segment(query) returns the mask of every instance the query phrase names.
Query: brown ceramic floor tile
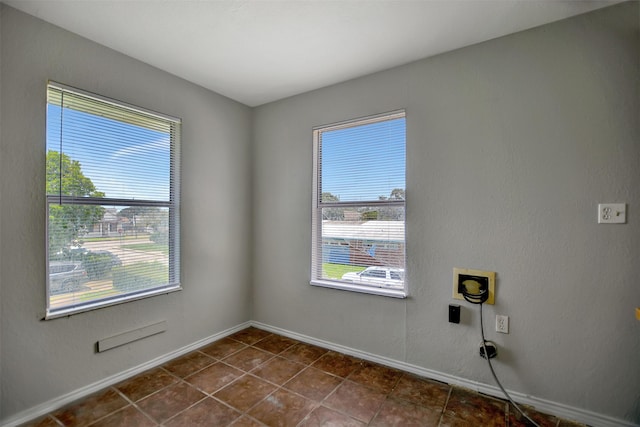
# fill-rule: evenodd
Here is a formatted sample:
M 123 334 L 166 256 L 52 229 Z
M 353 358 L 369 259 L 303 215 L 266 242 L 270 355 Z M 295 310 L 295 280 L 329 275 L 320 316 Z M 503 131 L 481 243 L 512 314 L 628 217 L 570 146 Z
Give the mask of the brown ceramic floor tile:
M 163 425 L 167 427 L 181 427 L 204 426 L 226 426 L 242 414 L 211 398 L 207 398 L 184 411 Z
M 367 423 L 372 419 L 385 399 L 385 394 L 381 392 L 350 381 L 344 381 L 324 402 L 325 406 L 332 408 Z
M 255 368 L 263 363 L 273 357 L 273 354 L 252 347 L 248 347 L 224 359 L 224 362 L 232 366 L 247 372 Z
M 293 361 L 300 363 L 306 364 L 310 364 L 314 362 L 320 358 L 320 357 L 328 352 L 328 350 L 319 347 L 304 343 L 298 343 L 283 352 L 279 355 Z
M 409 402 L 396 400 L 388 399 L 383 404 L 380 410 L 369 426 L 374 427 L 401 426 L 405 427 L 418 426 L 437 426 L 440 420 L 442 410 L 437 410 L 420 406 Z
M 209 365 L 213 364 L 216 360 L 204 354 L 197 351 L 194 351 L 171 361 L 162 366 L 164 368 L 173 374 L 183 378 Z
M 245 375 L 229 385 L 214 394 L 214 396 L 242 412 L 246 411 L 275 390 L 276 386 L 270 384 L 263 380 L 251 375 Z
M 455 420 L 467 422 L 476 425 L 480 425 L 488 427 L 506 426 L 506 402 L 485 396 L 466 390 L 458 388 L 453 388 L 446 406 L 443 418 L 449 419 L 451 423 Z
M 385 393 L 391 392 L 399 380 L 403 373 L 399 370 L 372 363 L 366 362 L 362 364 L 363 365 L 349 376 L 348 379 L 354 382 L 367 386 L 378 389 Z
M 157 391 L 178 381 L 178 379 L 161 368 L 154 368 L 138 375 L 115 386 L 118 390 L 134 402 L 143 398 Z
M 303 369 L 306 366 L 280 357 L 275 357 L 254 370 L 250 373 L 259 377 L 279 385 L 283 384 Z
M 54 413 L 54 416 L 66 426 L 75 426 L 86 425 L 130 404 L 114 389 L 109 388 L 71 406 Z
M 127 407 L 114 413 L 92 425 L 92 427 L 122 427 L 126 426 L 147 427 L 153 427 L 158 425 L 133 406 L 127 406 Z
M 50 416 L 46 416 L 25 424 L 23 424 L 19 427 L 58 427 L 61 425 Z
M 181 382 L 168 387 L 155 394 L 148 397 L 138 402 L 138 407 L 158 422 L 164 422 L 179 412 L 187 408 L 207 396 L 185 382 Z
M 252 409 L 250 410 L 249 415 L 270 426 L 294 427 L 308 414 L 316 407 L 316 403 L 285 390 L 280 389 L 265 399 Z
M 285 384 L 285 388 L 292 390 L 306 397 L 320 402 L 323 399 L 337 387 L 343 380 L 340 378 L 319 370 L 312 367 L 309 367 L 287 383 Z
M 192 375 L 185 378 L 186 381 L 206 393 L 211 394 L 244 375 L 244 372 L 225 364 L 221 362 L 218 362 Z
M 391 392 L 391 396 L 397 398 L 409 401 L 413 403 L 441 410 L 445 404 L 451 388 L 449 385 L 429 380 L 412 375 L 404 374 L 400 379 L 394 390 Z
M 258 422 L 254 420 L 247 416 L 243 416 L 236 421 L 232 423 L 229 427 L 264 427 L 264 424 Z
M 320 357 L 317 361 L 313 363 L 313 367 L 344 378 L 360 367 L 360 360 L 350 356 L 331 351 Z
M 214 342 L 198 350 L 210 356 L 218 359 L 222 359 L 248 346 L 245 344 L 229 338 L 224 338 Z
M 583 424 L 572 421 L 560 419 L 558 425 L 558 427 L 586 427 L 585 424 Z
M 282 352 L 292 346 L 298 343 L 298 341 L 285 337 L 278 335 L 272 335 L 255 343 L 254 346 L 263 350 L 267 351 L 271 353 L 278 354 Z
M 158 367 L 145 372 L 27 424 L 22 427 L 49 427 L 89 425 L 100 427 L 125 426 L 155 426 L 160 423 L 167 427 L 205 425 L 243 427 L 262 427 L 294 425 L 305 427 L 420 426 L 518 427 L 527 425 L 524 419 L 508 402 L 392 369 L 254 328 L 248 328 Z M 525 410 L 543 427 L 586 427 L 537 412 L 526 406 Z
M 299 425 L 299 427 L 364 427 L 366 424 L 330 409 L 322 406 L 320 406 L 305 418 Z
M 254 327 L 250 327 L 233 334 L 227 337 L 246 344 L 251 345 L 271 335 L 272 334 L 268 332 Z
M 555 417 L 537 412 L 529 407 L 519 405 L 521 409 L 541 427 L 556 427 L 558 423 L 558 419 Z M 527 427 L 532 424 L 512 405 L 508 403 L 508 409 L 509 427 Z
M 479 427 L 472 422 L 465 421 L 460 419 L 451 417 L 446 415 L 443 415 L 439 424 L 437 425 L 440 427 Z

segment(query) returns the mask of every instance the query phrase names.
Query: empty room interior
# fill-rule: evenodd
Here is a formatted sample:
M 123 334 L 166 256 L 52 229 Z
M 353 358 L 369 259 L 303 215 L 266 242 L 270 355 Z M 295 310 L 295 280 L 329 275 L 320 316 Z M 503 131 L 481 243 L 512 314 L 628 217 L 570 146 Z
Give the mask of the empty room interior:
M 515 403 L 550 416 L 536 419 L 540 425 L 640 426 L 640 3 L 636 1 L 478 2 L 341 1 L 89 2 L 6 0 L 0 6 L 0 425 L 109 425 L 107 414 L 85 422 L 52 415 L 108 389 L 124 403 L 111 411 L 135 411 L 149 425 L 178 425 L 188 409 L 206 403 L 226 411 L 218 425 L 479 425 L 472 414 L 446 405 L 460 389 L 508 403 L 491 370 Z M 147 372 L 158 372 L 198 396 L 174 414 L 154 419 L 153 411 L 117 386 Z M 95 104 L 102 101 L 101 121 L 119 121 L 124 130 L 139 126 L 140 144 L 104 148 L 116 139 L 71 138 L 75 117 Z M 334 387 L 314 400 L 294 387 L 332 353 L 356 362 L 353 372 L 330 375 Z M 388 388 L 370 413 L 355 412 L 338 397 L 366 374 L 384 371 Z M 179 360 L 197 357 L 208 362 L 195 370 L 223 367 L 238 374 L 218 390 L 200 388 L 170 369 Z M 438 412 L 401 399 L 403 383 L 419 380 L 447 388 Z M 141 172 L 161 165 L 165 174 L 141 179 L 168 184 L 156 198 L 128 192 L 137 176 L 124 160 L 139 154 Z M 242 410 L 225 400 L 225 392 L 242 381 L 260 383 L 266 392 Z M 64 161 L 72 168 L 85 153 L 81 171 L 95 183 L 79 198 L 65 194 Z M 302 403 L 280 418 L 261 410 L 286 394 Z M 293 368 L 286 380 L 260 375 L 270 362 Z M 260 354 L 244 372 L 233 362 L 233 350 Z M 508 410 L 486 425 L 535 425 L 510 414 Z M 295 346 L 320 353 L 305 362 L 292 356 Z M 148 129 L 168 129 L 162 147 Z M 59 218 L 59 212 L 74 212 L 74 228 Z M 399 173 L 398 182 L 379 177 L 389 169 Z M 366 279 L 366 272 L 381 272 L 383 279 Z M 222 356 L 221 345 L 236 345 Z

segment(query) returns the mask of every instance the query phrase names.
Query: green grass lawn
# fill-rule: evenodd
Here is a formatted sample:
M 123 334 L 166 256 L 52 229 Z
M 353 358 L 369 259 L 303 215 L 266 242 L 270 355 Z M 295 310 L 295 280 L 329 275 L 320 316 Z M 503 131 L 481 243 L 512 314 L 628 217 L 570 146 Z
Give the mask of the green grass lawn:
M 323 263 L 323 277 L 333 279 L 340 279 L 345 273 L 352 272 L 358 272 L 363 270 L 367 267 L 363 266 L 358 266 L 339 264 L 327 263 Z
M 81 239 L 84 242 L 96 242 L 115 241 L 132 240 L 136 240 L 148 237 L 149 236 L 145 234 L 139 233 L 138 236 L 133 235 L 121 236 L 99 237 L 85 237 Z
M 107 297 L 117 295 L 123 293 L 116 289 L 107 289 L 105 290 L 101 290 L 85 293 L 80 296 L 80 301 L 91 301 L 95 299 Z
M 123 248 L 128 249 L 142 251 L 150 251 L 161 252 L 168 255 L 169 247 L 165 243 L 165 245 L 153 243 L 138 243 L 136 244 L 128 244 L 122 245 Z

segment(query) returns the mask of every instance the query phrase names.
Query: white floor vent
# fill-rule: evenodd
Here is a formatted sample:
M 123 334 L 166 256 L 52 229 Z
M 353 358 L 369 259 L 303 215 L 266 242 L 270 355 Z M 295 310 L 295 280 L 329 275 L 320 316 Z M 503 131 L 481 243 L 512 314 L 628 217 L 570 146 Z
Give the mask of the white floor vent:
M 144 338 L 166 331 L 166 321 L 163 321 L 156 323 L 133 330 L 129 331 L 107 338 L 97 341 L 97 352 L 102 352 Z

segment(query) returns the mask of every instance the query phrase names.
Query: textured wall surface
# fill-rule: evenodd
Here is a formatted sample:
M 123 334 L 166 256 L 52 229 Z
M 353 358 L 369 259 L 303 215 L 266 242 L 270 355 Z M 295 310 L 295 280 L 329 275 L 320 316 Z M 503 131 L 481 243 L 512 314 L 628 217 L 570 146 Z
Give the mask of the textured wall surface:
M 485 364 L 476 354 L 480 337 L 477 307 L 463 303 L 461 325 L 447 324 L 453 266 L 497 271 L 497 304 L 486 309 L 487 336 L 501 346 L 496 368 L 505 386 L 513 391 L 640 423 L 640 336 L 632 308 L 639 305 L 640 205 L 638 162 L 640 158 L 639 3 L 629 2 L 260 107 L 253 110 L 17 11 L 0 5 L 0 393 L 0 420 L 146 362 L 251 319 L 308 336 L 486 384 L 494 383 Z M 44 190 L 46 81 L 50 79 L 183 118 L 183 188 L 182 229 L 183 291 L 51 321 L 41 321 L 45 305 L 45 203 Z M 407 230 L 409 298 L 402 300 L 310 287 L 312 127 L 392 110 L 407 110 Z M 166 319 L 165 332 L 97 355 L 94 350 L 96 340 Z M 627 225 L 597 225 L 596 206 L 603 201 L 628 203 Z M 495 313 L 510 315 L 510 335 L 498 335 L 491 328 Z
M 640 185 L 639 3 L 630 2 L 463 49 L 256 108 L 254 129 L 254 203 L 262 214 L 254 216 L 254 320 L 485 384 L 494 384 L 485 362 L 476 355 L 480 338 L 478 308 L 463 302 L 462 324 L 447 323 L 453 266 L 497 271 L 497 304 L 485 308 L 487 335 L 502 348 L 496 367 L 506 388 L 565 405 L 640 423 L 640 333 L 632 310 L 640 303 L 639 269 L 640 247 Z M 312 127 L 392 110 L 407 108 L 407 243 L 409 298 L 402 300 L 310 287 Z M 597 203 L 622 202 L 629 204 L 627 225 L 597 225 Z M 510 315 L 510 334 L 504 335 L 493 332 L 495 314 Z
M 249 108 L 5 6 L 0 6 L 2 15 L 1 31 L 2 51 L 1 85 L 2 97 L 0 188 L 3 202 L 0 208 L 0 248 L 2 399 L 0 419 L 113 375 L 250 320 L 250 277 L 246 259 L 250 217 L 249 161 L 251 113 Z M 45 307 L 45 197 L 44 191 L 46 87 L 49 79 L 182 118 L 182 277 L 183 291 L 49 321 L 41 321 Z M 167 332 L 99 354 L 93 350 L 97 340 L 160 321 L 167 320 Z

